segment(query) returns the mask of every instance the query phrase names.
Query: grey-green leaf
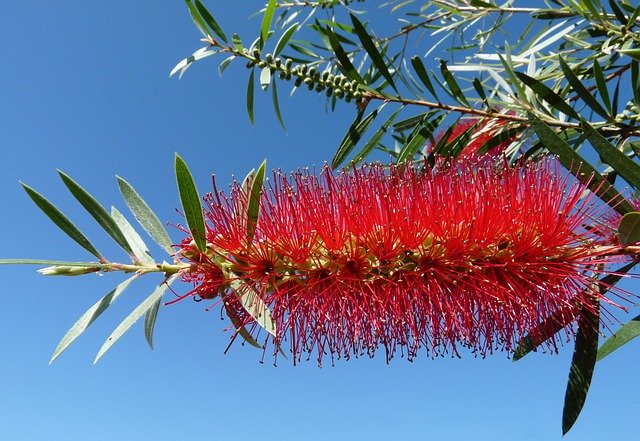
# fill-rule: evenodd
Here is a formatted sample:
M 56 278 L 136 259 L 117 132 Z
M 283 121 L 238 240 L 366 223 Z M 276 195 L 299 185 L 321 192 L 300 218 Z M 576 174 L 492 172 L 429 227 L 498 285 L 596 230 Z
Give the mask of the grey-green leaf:
M 603 344 L 598 351 L 597 360 L 600 361 L 614 351 L 618 349 L 633 339 L 640 335 L 640 314 L 625 324 L 608 339 Z
M 281 126 L 285 131 L 287 130 L 285 125 L 283 119 L 280 108 L 277 89 L 277 81 L 274 75 L 271 79 L 272 95 L 272 102 L 275 114 Z
M 149 206 L 139 195 L 131 185 L 121 177 L 116 177 L 120 191 L 128 207 L 138 222 L 151 237 L 157 243 L 170 255 L 174 253 L 171 240 L 161 222 Z
M 192 176 L 186 164 L 176 152 L 175 159 L 175 172 L 179 195 L 186 220 L 190 231 L 197 248 L 203 252 L 206 248 L 206 235 L 202 207 L 198 193 Z
M 617 235 L 619 240 L 622 245 L 631 245 L 640 242 L 640 212 L 632 212 L 624 215 L 619 223 Z
M 276 329 L 275 324 L 272 318 L 271 313 L 267 306 L 257 293 L 249 286 L 238 280 L 232 280 L 230 284 L 235 294 L 248 314 L 263 328 L 270 334 L 274 336 L 276 335 Z
M 153 350 L 153 336 L 158 313 L 162 301 L 162 297 L 159 297 L 152 305 L 150 309 L 145 313 L 145 317 L 144 328 L 145 337 L 150 348 Z
M 411 59 L 411 63 L 415 71 L 422 82 L 436 100 L 440 101 L 439 100 L 432 83 L 430 79 L 422 61 L 418 56 L 413 56 Z
M 133 252 L 119 228 L 107 211 L 98 203 L 96 199 L 92 196 L 83 188 L 71 178 L 60 170 L 57 171 L 60 177 L 71 193 L 76 199 L 108 234 L 113 238 L 115 242 L 123 248 L 129 255 L 133 257 Z
M 43 196 L 35 190 L 23 183 L 21 183 L 24 189 L 37 206 L 48 216 L 50 220 L 72 239 L 91 254 L 98 258 L 102 262 L 106 261 L 100 253 L 90 242 L 84 235 L 63 213 Z
M 178 275 L 172 275 L 167 281 L 163 282 L 139 305 L 121 322 L 107 339 L 98 352 L 94 361 L 95 364 L 126 332 L 141 316 L 151 310 L 169 286 L 175 279 Z
M 122 214 L 115 207 L 111 207 L 111 215 L 114 220 L 125 237 L 133 252 L 134 260 L 140 263 L 147 264 L 154 264 L 155 262 L 151 256 L 148 248 L 140 236 Z
M 62 338 L 54 351 L 49 363 L 50 364 L 58 358 L 84 331 L 110 306 L 111 306 L 137 276 L 135 275 L 120 283 L 118 286 L 103 297 L 83 314 L 80 318 L 69 330 Z
M 367 142 L 361 150 L 355 155 L 353 161 L 358 164 L 361 161 L 379 144 L 383 137 L 387 132 L 390 126 L 394 121 L 398 114 L 402 111 L 404 107 L 402 106 L 396 110 L 390 117 L 376 132 Z

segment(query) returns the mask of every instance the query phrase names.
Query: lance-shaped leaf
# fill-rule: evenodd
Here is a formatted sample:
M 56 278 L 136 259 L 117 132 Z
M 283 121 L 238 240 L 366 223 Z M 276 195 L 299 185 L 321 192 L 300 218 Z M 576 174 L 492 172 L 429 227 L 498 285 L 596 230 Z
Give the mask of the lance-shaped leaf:
M 602 161 L 612 167 L 620 176 L 637 189 L 640 189 L 640 165 L 639 165 L 614 146 L 587 122 L 581 119 L 581 124 L 584 131 L 584 134 L 594 148 L 598 153 Z
M 270 34 L 269 33 L 275 9 L 276 4 L 276 0 L 269 0 L 264 13 L 261 28 L 259 47 L 261 49 L 263 48 Z
M 339 167 L 362 137 L 365 132 L 377 116 L 380 109 L 376 109 L 362 119 L 360 113 L 356 118 L 349 128 L 338 149 L 332 160 L 331 165 L 334 168 Z
M 251 124 L 254 125 L 254 86 L 255 71 L 256 70 L 252 69 L 249 78 L 247 88 L 246 99 L 246 103 L 247 113 Z
M 389 118 L 376 132 L 367 142 L 363 147 L 354 157 L 353 162 L 358 163 L 364 159 L 380 142 L 397 116 L 404 108 L 404 106 L 399 107 Z
M 611 118 L 608 113 L 594 97 L 590 91 L 585 87 L 570 67 L 560 55 L 559 58 L 559 63 L 562 70 L 570 85 L 580 98 L 594 111 L 605 119 L 610 120 Z
M 123 215 L 115 207 L 111 207 L 111 215 L 114 220 L 125 237 L 133 252 L 134 260 L 140 263 L 147 264 L 155 264 L 154 260 L 151 256 L 147 246 L 139 235 Z
M 248 200 L 247 213 L 247 242 L 250 243 L 253 239 L 258 222 L 260 206 L 260 202 L 262 193 L 266 166 L 266 158 L 259 167 L 252 181 Z
M 216 35 L 225 42 L 228 43 L 227 37 L 222 30 L 211 14 L 201 2 L 200 0 L 195 0 L 195 6 L 198 12 L 204 21 L 207 25 L 213 32 Z M 188 5 L 191 0 L 187 0 Z
M 579 117 L 575 110 L 562 98 L 556 93 L 545 85 L 537 80 L 521 72 L 515 72 L 518 78 L 526 85 L 541 99 L 550 105 L 563 113 L 576 119 L 580 118 Z
M 50 220 L 72 239 L 82 247 L 103 262 L 107 261 L 100 253 L 90 242 L 84 235 L 63 213 L 43 196 L 35 190 L 23 183 L 21 183 L 24 189 L 37 206 L 48 216 Z
M 77 200 L 97 222 L 114 240 L 120 246 L 132 257 L 134 257 L 133 251 L 127 242 L 123 234 L 113 219 L 105 209 L 99 204 L 95 198 L 88 193 L 88 192 L 62 171 L 57 170 L 63 182 L 72 194 Z
M 234 291 L 234 293 L 240 301 L 243 307 L 250 316 L 263 328 L 270 334 L 274 336 L 276 335 L 276 328 L 270 311 L 267 306 L 256 291 L 240 280 L 235 280 L 230 282 L 231 287 Z
M 186 164 L 177 153 L 175 156 L 175 171 L 178 190 L 184 214 L 191 234 L 198 250 L 205 251 L 206 247 L 206 234 L 202 208 L 199 195 L 196 188 L 193 178 Z
M 557 155 L 562 165 L 575 176 L 580 181 L 586 184 L 590 190 L 594 191 L 603 201 L 610 205 L 622 215 L 635 211 L 629 202 L 624 199 L 614 187 L 607 182 L 601 174 L 600 174 L 576 152 L 545 123 L 539 118 L 532 113 L 528 113 L 529 122 L 545 147 L 553 154 Z
M 355 81 L 361 85 L 367 85 L 351 62 L 348 56 L 342 47 L 335 33 L 330 27 L 326 27 L 325 31 L 332 50 L 336 56 L 345 75 L 350 79 Z
M 100 269 L 100 270 L 112 268 L 112 264 L 100 262 L 78 262 L 43 259 L 0 259 L 0 265 L 49 265 L 63 267 L 88 267 Z
M 422 82 L 432 95 L 435 99 L 439 101 L 439 99 L 435 91 L 435 90 L 422 61 L 418 56 L 413 56 L 411 59 L 411 63 L 416 73 Z
M 297 31 L 298 27 L 298 23 L 296 22 L 289 27 L 282 35 L 276 44 L 274 51 L 274 57 L 278 56 L 283 49 L 289 41 L 292 35 Z
M 603 102 L 607 109 L 609 114 L 612 114 L 613 110 L 613 107 L 611 102 L 605 77 L 601 67 L 596 58 L 593 63 L 593 73 L 596 83 L 597 89 Z
M 277 88 L 277 81 L 274 74 L 271 78 L 272 103 L 273 105 L 274 111 L 279 122 L 281 126 L 285 131 L 287 130 L 282 117 L 279 102 Z
M 139 195 L 131 185 L 122 178 L 117 176 L 116 178 L 121 193 L 128 207 L 138 222 L 149 235 L 169 254 L 174 254 L 171 240 L 161 222 L 149 206 Z
M 156 301 L 152 305 L 149 310 L 145 313 L 144 330 L 145 337 L 150 348 L 153 350 L 153 336 L 155 328 L 157 317 L 162 300 L 162 297 L 158 297 Z
M 582 409 L 587 396 L 596 362 L 598 347 L 599 323 L 599 301 L 595 298 L 591 309 L 584 307 L 578 320 L 578 330 L 576 335 L 574 352 L 570 369 L 564 403 L 562 422 L 563 435 L 569 431 L 577 419 Z
M 153 308 L 172 282 L 177 278 L 177 273 L 165 281 L 160 284 L 155 290 L 122 321 L 107 339 L 98 352 L 94 361 L 95 363 L 120 339 L 143 314 L 145 314 Z
M 633 339 L 640 335 L 640 315 L 638 315 L 619 329 L 610 337 L 603 344 L 598 350 L 597 361 L 601 360 Z
M 381 54 L 376 47 L 373 41 L 364 26 L 356 16 L 351 13 L 350 17 L 354 27 L 354 30 L 363 46 L 365 50 L 369 55 L 373 64 L 397 93 L 397 90 L 391 74 Z
M 107 308 L 113 304 L 126 289 L 129 285 L 138 275 L 135 275 L 122 282 L 85 312 L 80 318 L 69 330 L 63 337 L 54 351 L 49 363 L 50 365 L 54 361 L 97 319 Z
M 441 59 L 440 64 L 440 69 L 444 79 L 448 86 L 450 92 L 455 99 L 460 103 L 469 107 L 471 107 L 465 96 L 454 77 L 448 69 L 445 61 Z

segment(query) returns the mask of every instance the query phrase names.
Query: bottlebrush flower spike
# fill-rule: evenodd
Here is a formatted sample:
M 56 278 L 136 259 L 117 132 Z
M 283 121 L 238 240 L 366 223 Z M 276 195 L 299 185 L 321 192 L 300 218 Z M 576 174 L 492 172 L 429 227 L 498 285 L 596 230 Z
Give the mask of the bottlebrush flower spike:
M 424 168 L 409 164 L 385 166 L 376 163 L 335 174 L 326 166 L 319 174 L 306 170 L 287 176 L 277 171 L 264 188 L 254 237 L 247 242 L 247 190 L 235 182 L 228 197 L 217 190 L 205 196 L 207 253 L 200 253 L 187 238 L 182 245 L 182 258 L 192 263 L 182 280 L 196 284 L 191 294 L 207 299 L 219 296 L 233 321 L 258 340 L 262 329 L 255 321 L 255 314 L 247 314 L 238 298 L 254 294 L 270 309 L 275 329 L 272 336 L 262 332 L 265 341 L 271 339 L 276 350 L 288 343 L 294 363 L 315 353 L 318 359 L 370 355 L 382 347 L 388 361 L 397 351 L 411 359 L 423 348 L 432 355 L 457 354 L 460 347 L 484 356 L 498 350 L 512 350 L 522 336 L 530 332 L 544 333 L 539 324 L 554 313 L 566 323 L 574 320 L 580 308 L 593 303 L 593 285 L 605 264 L 620 262 L 620 257 L 603 252 L 599 234 L 610 234 L 599 221 L 597 229 L 590 228 L 595 219 L 607 219 L 610 208 L 593 196 L 582 198 L 585 188 L 552 159 L 510 167 L 490 159 L 461 161 Z M 555 348 L 556 336 L 547 343 Z

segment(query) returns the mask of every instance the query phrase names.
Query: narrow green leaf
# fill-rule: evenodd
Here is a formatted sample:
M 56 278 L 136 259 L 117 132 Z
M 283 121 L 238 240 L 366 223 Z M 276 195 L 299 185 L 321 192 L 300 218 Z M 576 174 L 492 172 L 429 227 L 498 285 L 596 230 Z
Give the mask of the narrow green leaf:
M 640 212 L 632 212 L 624 215 L 620 221 L 617 233 L 618 238 L 621 244 L 626 246 L 640 242 Z
M 239 280 L 232 280 L 230 284 L 235 294 L 240 301 L 245 310 L 256 322 L 270 334 L 274 336 L 276 335 L 276 328 L 270 311 L 267 306 L 257 293 L 249 286 Z
M 528 113 L 529 122 L 543 144 L 552 154 L 557 155 L 561 164 L 579 180 L 585 184 L 606 203 L 610 205 L 622 215 L 635 211 L 628 201 L 623 198 L 616 189 L 605 180 L 601 174 L 588 163 L 561 138 L 548 126 L 539 118 L 532 113 Z
M 390 117 L 376 132 L 367 142 L 364 146 L 354 157 L 353 161 L 357 163 L 361 162 L 380 142 L 397 116 L 404 108 L 404 106 L 399 107 Z
M 633 339 L 640 335 L 640 314 L 620 328 L 608 339 L 603 344 L 598 351 L 597 360 L 598 362 Z
M 129 209 L 138 222 L 154 241 L 164 249 L 168 254 L 172 255 L 175 251 L 172 246 L 172 242 L 161 222 L 149 206 L 129 183 L 122 178 L 117 176 L 116 178 L 121 193 Z
M 114 303 L 136 277 L 138 275 L 133 276 L 122 282 L 85 312 L 63 337 L 55 349 L 51 358 L 49 364 L 53 363 L 100 315 L 110 306 Z
M 278 56 L 280 53 L 286 46 L 292 36 L 298 29 L 298 23 L 296 22 L 289 27 L 282 35 L 278 41 L 275 47 L 274 52 L 274 57 Z
M 262 69 L 260 75 L 260 81 L 261 87 L 263 91 L 266 91 L 269 86 L 271 82 L 271 75 L 270 68 L 267 66 Z
M 594 148 L 598 153 L 602 161 L 612 167 L 620 176 L 637 189 L 640 189 L 640 166 L 615 147 L 585 120 L 581 120 L 581 124 L 584 130 L 584 134 Z
M 398 155 L 396 162 L 401 163 L 413 159 L 413 156 L 425 145 L 427 138 L 421 133 L 422 127 L 416 126 L 409 137 L 408 140 Z
M 167 280 L 163 282 L 139 305 L 120 323 L 107 339 L 98 352 L 94 360 L 94 364 L 122 337 L 141 316 L 151 310 L 167 289 L 177 276 L 177 274 L 172 276 Z
M 235 48 L 239 51 L 242 52 L 244 47 L 243 48 L 243 44 L 238 34 L 236 33 L 235 32 L 232 36 L 232 43 Z
M 534 350 L 547 340 L 567 326 L 574 319 L 570 316 L 567 316 L 566 309 L 573 309 L 575 304 L 571 303 L 565 308 L 557 311 L 539 324 L 536 330 L 522 338 L 514 353 L 513 360 L 515 362 Z M 632 262 L 617 270 L 614 274 L 610 274 L 602 278 L 599 282 L 599 290 L 600 294 L 604 294 L 624 277 L 625 274 L 635 267 L 636 262 Z
M 267 5 L 263 16 L 263 20 L 261 26 L 260 41 L 259 48 L 262 49 L 268 38 L 271 25 L 276 5 L 276 0 L 269 0 Z
M 415 71 L 419 78 L 432 95 L 436 100 L 440 101 L 436 93 L 432 83 L 430 79 L 422 61 L 418 56 L 413 56 L 411 59 L 411 63 Z
M 587 396 L 596 362 L 598 347 L 599 322 L 599 302 L 595 299 L 592 306 L 594 311 L 584 308 L 578 322 L 578 329 L 575 341 L 575 346 L 566 391 L 563 411 L 562 426 L 563 435 L 569 431 L 579 416 Z
M 440 60 L 440 69 L 444 79 L 448 86 L 450 91 L 453 96 L 458 102 L 467 106 L 471 107 L 469 103 L 463 93 L 454 77 L 448 69 L 445 60 Z
M 228 43 L 228 39 L 220 27 L 211 14 L 201 2 L 200 0 L 195 0 L 195 6 L 199 13 L 202 18 L 213 32 L 217 36 L 221 39 L 226 43 Z
M 618 49 L 618 52 L 628 56 L 633 59 L 637 61 L 640 61 L 640 48 L 633 48 L 629 49 Z
M 115 242 L 123 248 L 129 255 L 133 257 L 133 253 L 123 234 L 115 222 L 108 213 L 88 192 L 62 171 L 58 170 L 58 173 L 64 183 L 75 198 L 107 233 L 113 238 Z
M 569 83 L 573 89 L 584 102 L 595 112 L 607 120 L 611 119 L 608 113 L 598 102 L 591 93 L 582 83 L 570 67 L 560 55 L 559 58 L 559 63 L 562 70 Z
M 152 305 L 150 309 L 145 313 L 144 329 L 145 337 L 150 348 L 153 350 L 153 338 L 157 317 L 162 300 L 160 296 Z
M 384 60 L 364 26 L 356 16 L 351 13 L 350 16 L 355 32 L 357 35 L 364 48 L 369 55 L 373 64 L 380 72 L 396 92 L 398 92 L 392 77 Z
M 359 141 L 365 132 L 377 116 L 380 109 L 376 109 L 362 119 L 360 113 L 356 118 L 349 128 L 335 154 L 330 165 L 334 168 L 338 168 L 343 162 Z
M 246 102 L 247 111 L 250 122 L 253 126 L 254 122 L 254 82 L 255 70 L 252 68 L 247 87 Z
M 279 104 L 277 88 L 277 81 L 275 77 L 276 76 L 272 76 L 272 85 L 271 83 L 272 90 L 272 102 L 275 113 L 279 123 L 286 132 L 287 130 L 282 117 L 280 108 Z
M 186 164 L 176 152 L 175 159 L 175 171 L 178 190 L 184 214 L 190 231 L 197 248 L 203 253 L 206 249 L 206 234 L 201 203 L 193 178 Z
M 473 81 L 473 86 L 476 91 L 483 102 L 487 108 L 491 108 L 491 106 L 487 99 L 487 97 L 483 87 L 480 81 L 476 78 L 474 78 Z
M 154 264 L 155 262 L 151 256 L 147 246 L 139 235 L 127 220 L 115 207 L 111 207 L 111 215 L 114 220 L 123 234 L 133 253 L 134 261 L 145 264 Z
M 614 14 L 618 20 L 623 26 L 627 26 L 628 24 L 627 18 L 621 10 L 618 4 L 615 0 L 609 0 L 609 4 Z
M 366 85 L 366 84 L 356 69 L 350 61 L 348 56 L 342 47 L 336 35 L 330 27 L 326 27 L 326 32 L 331 48 L 336 56 L 345 75 L 350 79 L 356 81 L 360 85 Z
M 609 114 L 613 114 L 613 107 L 610 98 L 606 81 L 604 74 L 600 65 L 596 58 L 594 59 L 593 66 L 593 73 L 598 91 L 603 102 L 607 109 Z
M 637 106 L 640 106 L 640 70 L 639 61 L 634 60 L 630 63 L 631 67 L 631 88 L 633 92 L 634 102 Z M 638 6 L 638 10 L 640 10 L 640 6 Z
M 194 5 L 191 0 L 185 0 L 190 13 L 190 15 L 194 23 L 201 33 L 206 36 L 210 35 L 210 34 L 204 21 L 197 9 Z
M 482 155 L 488 152 L 497 146 L 505 142 L 509 141 L 513 141 L 524 129 L 523 127 L 514 127 L 499 131 L 496 133 L 489 139 L 477 150 L 477 154 Z
M 266 158 L 259 167 L 253 179 L 249 196 L 247 210 L 247 242 L 250 243 L 253 239 L 258 222 L 261 198 L 266 167 Z
M 21 182 L 21 184 L 29 196 L 38 207 L 48 216 L 50 220 L 72 239 L 91 254 L 98 258 L 102 262 L 106 261 L 97 250 L 74 224 L 56 207 L 38 192 L 27 185 Z
M 576 119 L 580 118 L 573 108 L 562 98 L 552 90 L 542 83 L 535 79 L 521 72 L 515 72 L 518 78 L 526 85 L 541 99 L 563 113 Z

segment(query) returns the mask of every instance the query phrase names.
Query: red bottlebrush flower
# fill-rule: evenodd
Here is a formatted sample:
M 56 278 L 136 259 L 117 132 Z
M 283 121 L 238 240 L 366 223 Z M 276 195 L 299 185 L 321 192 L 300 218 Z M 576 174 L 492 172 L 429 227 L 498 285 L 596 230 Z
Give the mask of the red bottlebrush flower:
M 592 227 L 595 218 L 606 219 L 610 208 L 593 197 L 582 198 L 585 187 L 563 171 L 554 159 L 509 168 L 490 159 L 458 162 L 425 169 L 409 164 L 385 166 L 378 164 L 366 165 L 334 175 L 327 167 L 318 175 L 304 170 L 289 176 L 277 172 L 264 188 L 254 238 L 247 240 L 247 191 L 236 182 L 229 197 L 219 192 L 206 195 L 207 253 L 197 253 L 188 239 L 182 245 L 182 256 L 192 263 L 183 280 L 197 284 L 193 293 L 205 298 L 213 298 L 216 288 L 233 323 L 243 325 L 255 339 L 262 329 L 237 299 L 255 295 L 269 308 L 276 330 L 271 338 L 276 349 L 288 343 L 295 364 L 304 354 L 335 358 L 373 354 L 382 347 L 388 361 L 398 351 L 411 360 L 422 347 L 433 355 L 456 354 L 463 347 L 483 356 L 499 349 L 512 350 L 525 333 L 546 331 L 539 326 L 552 314 L 564 323 L 572 322 L 581 308 L 592 303 L 593 297 L 604 298 L 591 287 L 604 265 L 620 258 L 599 251 L 600 242 Z M 548 344 L 555 345 L 555 336 Z
M 473 128 L 470 134 L 467 145 L 461 150 L 458 156 L 459 159 L 479 158 L 479 151 L 502 130 L 507 123 L 505 119 L 472 117 L 456 121 L 448 137 L 447 142 L 450 143 L 466 132 Z M 507 147 L 513 142 L 514 138 L 510 138 L 490 148 L 486 153 L 498 158 L 502 155 Z M 426 147 L 427 152 L 430 152 L 445 133 L 441 133 L 436 139 L 435 142 L 429 143 Z

